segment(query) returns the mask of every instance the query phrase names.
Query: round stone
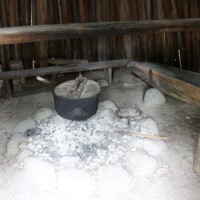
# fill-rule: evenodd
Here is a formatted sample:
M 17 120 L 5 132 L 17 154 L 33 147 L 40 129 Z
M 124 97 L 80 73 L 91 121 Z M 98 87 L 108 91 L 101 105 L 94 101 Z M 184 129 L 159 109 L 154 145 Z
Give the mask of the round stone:
M 24 165 L 24 170 L 25 174 L 30 181 L 34 184 L 38 186 L 40 189 L 51 190 L 55 188 L 56 178 L 56 174 L 52 164 L 46 161 L 43 161 L 37 158 L 34 157 L 30 157 L 26 159 Z
M 124 170 L 121 166 L 115 165 L 106 165 L 108 166 L 103 166 L 98 169 L 97 175 L 98 183 L 98 187 L 99 191 L 103 191 L 107 193 L 111 193 L 128 191 L 130 188 L 131 184 L 131 180 L 129 175 L 126 170 Z
M 134 174 L 136 176 L 146 176 L 151 174 L 155 171 L 157 167 L 157 163 L 156 159 L 146 153 L 142 151 L 136 151 L 134 152 L 133 152 L 128 155 L 127 156 L 128 166 Z
M 164 141 L 153 140 L 145 139 L 144 140 L 143 145 L 143 149 L 149 154 L 153 156 L 155 156 L 159 155 L 163 152 L 165 151 L 166 147 L 166 145 Z
M 154 88 L 151 88 L 147 90 L 144 96 L 144 103 L 149 106 L 153 106 L 164 105 L 166 101 L 166 99 L 164 95 L 158 90 Z
M 139 127 L 140 132 L 145 133 L 147 133 L 153 135 L 159 135 L 159 131 L 157 125 L 154 120 L 153 120 L 150 118 L 145 118 L 147 119 L 143 119 L 139 121 L 138 120 L 138 124 L 140 128 Z
M 41 121 L 42 120 L 46 119 L 54 115 L 54 112 L 49 108 L 42 108 L 38 110 L 33 114 L 33 119 L 37 122 Z
M 19 123 L 16 127 L 13 132 L 13 135 L 18 134 L 23 134 L 28 130 L 29 130 L 33 129 L 36 123 L 35 122 L 33 119 L 29 118 L 30 119 L 27 119 Z
M 86 199 L 93 194 L 96 188 L 96 184 L 94 179 L 93 176 L 86 172 L 82 170 L 73 168 L 67 168 L 69 169 L 64 169 L 58 172 L 57 181 L 57 187 L 59 191 L 66 195 L 68 195 L 76 199 Z

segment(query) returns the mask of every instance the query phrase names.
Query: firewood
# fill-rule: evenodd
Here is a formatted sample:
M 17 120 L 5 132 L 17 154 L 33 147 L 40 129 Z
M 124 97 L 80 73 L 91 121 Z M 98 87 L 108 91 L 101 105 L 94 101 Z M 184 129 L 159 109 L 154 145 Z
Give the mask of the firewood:
M 133 136 L 145 138 L 151 139 L 158 140 L 168 141 L 168 138 L 165 136 L 155 135 L 147 134 L 149 133 L 138 132 L 134 131 L 136 132 L 116 132 L 124 135 Z
M 198 143 L 195 157 L 194 166 L 194 170 L 196 174 L 200 176 L 200 134 L 199 136 Z

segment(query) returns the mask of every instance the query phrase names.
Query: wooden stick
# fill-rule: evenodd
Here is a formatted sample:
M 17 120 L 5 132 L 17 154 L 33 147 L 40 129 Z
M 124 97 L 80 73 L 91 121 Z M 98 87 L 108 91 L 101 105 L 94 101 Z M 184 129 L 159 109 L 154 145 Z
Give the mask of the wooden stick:
M 168 32 L 185 31 L 200 30 L 200 18 L 191 18 L 189 19 L 185 19 L 163 20 L 151 20 L 139 21 L 109 22 L 87 23 L 58 24 L 48 25 L 43 25 L 25 26 L 15 27 L 1 28 L 0 37 L 0 45 L 21 43 L 34 42 L 45 40 L 56 40 L 70 38 L 82 38 L 103 36 L 110 35 L 122 35 L 134 33 L 149 33 Z
M 74 81 L 74 83 L 70 89 L 69 88 L 70 95 L 72 95 L 77 92 L 79 86 L 82 80 L 80 77 L 77 77 Z
M 151 139 L 158 140 L 168 141 L 168 138 L 165 136 L 155 135 L 151 135 L 147 133 L 138 132 L 134 131 L 136 132 L 116 132 L 124 135 L 133 136 L 145 138 Z
M 200 135 L 199 135 L 197 148 L 195 157 L 194 166 L 194 170 L 196 174 L 200 176 Z

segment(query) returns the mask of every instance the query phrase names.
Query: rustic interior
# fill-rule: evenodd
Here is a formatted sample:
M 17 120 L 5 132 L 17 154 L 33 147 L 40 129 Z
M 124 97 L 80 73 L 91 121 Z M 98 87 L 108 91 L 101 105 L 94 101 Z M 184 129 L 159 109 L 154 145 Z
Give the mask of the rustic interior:
M 134 199 L 143 200 L 168 200 L 187 199 L 195 200 L 200 199 L 199 189 L 200 185 L 200 138 L 199 134 L 200 116 L 200 0 L 0 0 L 0 154 L 0 182 L 0 199 L 20 199 L 84 200 L 130 200 Z M 89 119 L 83 118 L 78 119 L 63 117 L 55 108 L 52 92 L 56 87 L 62 90 L 61 99 L 76 100 L 71 103 L 76 115 L 80 113 L 75 102 L 82 104 L 82 94 L 86 87 L 90 91 L 89 79 L 95 80 L 101 88 L 98 92 L 95 110 Z M 76 78 L 79 72 L 79 77 L 70 83 L 70 88 L 60 87 L 59 83 Z M 87 107 L 91 112 L 92 103 L 86 102 Z M 59 109 L 66 114 L 65 110 L 62 105 Z M 62 103 L 67 107 L 69 103 Z

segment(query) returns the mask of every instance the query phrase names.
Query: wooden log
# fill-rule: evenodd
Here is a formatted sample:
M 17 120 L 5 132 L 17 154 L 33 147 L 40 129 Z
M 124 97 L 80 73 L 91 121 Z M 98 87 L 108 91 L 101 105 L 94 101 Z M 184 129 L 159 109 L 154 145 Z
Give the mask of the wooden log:
M 145 62 L 144 63 L 134 62 L 128 64 L 128 69 L 130 69 L 130 71 L 134 73 L 149 84 L 158 89 L 162 92 L 168 95 L 196 106 L 200 108 L 200 74 L 197 73 L 184 70 L 181 70 L 177 68 L 164 65 Z
M 74 65 L 58 66 L 49 67 L 30 69 L 20 70 L 12 71 L 0 72 L 0 80 L 3 80 L 17 78 L 25 77 L 40 76 L 54 74 L 58 74 L 75 72 L 95 70 L 110 68 L 114 68 L 125 67 L 127 63 L 128 63 L 132 60 L 130 59 L 122 59 L 118 60 L 114 60 L 97 62 L 93 62 L 82 64 L 77 64 L 75 67 Z
M 9 44 L 20 43 L 35 42 L 45 40 L 53 40 L 69 38 L 76 38 L 93 37 L 109 35 L 123 35 L 133 33 L 144 33 L 165 32 L 186 31 L 199 30 L 200 26 L 200 18 L 189 19 L 164 20 L 135 21 L 115 22 L 82 23 L 64 24 L 42 25 L 26 26 L 2 28 L 0 34 L 0 45 Z
M 197 148 L 195 157 L 194 166 L 194 170 L 196 174 L 200 176 L 200 135 L 199 135 Z

